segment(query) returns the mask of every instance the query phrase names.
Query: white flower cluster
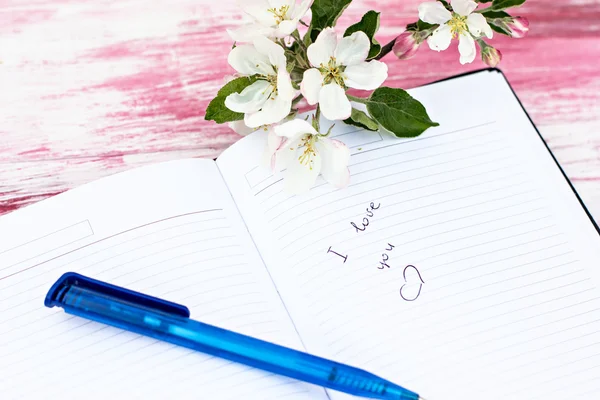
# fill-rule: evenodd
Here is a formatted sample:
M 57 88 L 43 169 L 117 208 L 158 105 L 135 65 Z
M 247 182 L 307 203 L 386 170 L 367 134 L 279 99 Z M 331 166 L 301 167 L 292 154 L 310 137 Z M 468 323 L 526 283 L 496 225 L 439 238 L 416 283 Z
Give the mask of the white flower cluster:
M 359 21 L 346 29 L 342 38 L 331 25 L 346 9 L 346 2 L 302 0 L 237 0 L 249 20 L 247 24 L 228 32 L 235 42 L 227 60 L 237 73 L 208 106 L 205 118 L 220 123 L 228 122 L 237 133 L 246 134 L 260 129 L 268 132 L 265 158 L 275 171 L 285 171 L 285 191 L 297 193 L 311 189 L 319 175 L 336 186 L 343 187 L 348 183 L 349 150 L 343 143 L 329 138 L 330 130 L 321 133 L 319 119 L 321 115 L 331 121 L 340 121 L 373 130 L 385 129 L 398 137 L 413 137 L 439 124 L 430 119 L 423 105 L 400 88 L 380 88 L 388 76 L 388 66 L 379 60 L 392 51 L 401 60 L 413 58 L 425 40 L 433 51 L 447 50 L 453 40 L 457 38 L 461 64 L 474 62 L 479 47 L 482 62 L 493 68 L 502 60 L 502 52 L 486 42 L 496 33 L 515 38 L 523 38 L 529 30 L 529 21 L 524 17 L 511 15 L 504 10 L 522 5 L 526 0 L 427 0 L 418 6 L 419 20 L 406 25 L 406 30 L 385 45 L 380 45 L 374 37 L 379 27 L 380 17 L 378 12 L 370 9 Z M 315 108 L 312 124 L 304 120 L 293 119 L 298 111 L 294 105 L 303 99 Z M 374 91 L 367 99 L 348 95 L 348 89 Z M 351 101 L 365 105 L 361 110 L 353 108 Z M 318 17 L 310 20 L 312 11 Z M 303 38 L 299 30 L 306 31 Z M 388 108 L 379 107 L 384 102 Z
M 329 182 L 339 187 L 345 186 L 348 181 L 349 150 L 343 143 L 331 139 L 319 132 L 308 122 L 297 119 L 278 125 L 291 114 L 293 100 L 302 95 L 310 105 L 318 105 L 323 116 L 330 120 L 342 120 L 351 117 L 352 106 L 346 94 L 348 88 L 371 90 L 378 88 L 388 77 L 387 65 L 377 60 L 367 61 L 371 41 L 364 32 L 359 31 L 338 40 L 335 29 L 325 28 L 305 51 L 310 65 L 304 70 L 298 90 L 294 88 L 289 69 L 293 68 L 286 58 L 286 52 L 289 48 L 285 40 L 291 36 L 300 41 L 299 35 L 294 36 L 301 21 L 309 11 L 313 0 L 303 0 L 300 4 L 293 0 L 247 0 L 239 5 L 252 21 L 248 24 L 228 33 L 239 44 L 231 50 L 227 60 L 240 76 L 254 77 L 255 81 L 240 92 L 231 94 L 225 99 L 225 106 L 235 112 L 244 114 L 243 125 L 239 121 L 230 125 L 240 133 L 263 128 L 269 132 L 268 158 L 274 168 L 286 170 L 286 191 L 297 193 L 311 189 L 319 173 Z

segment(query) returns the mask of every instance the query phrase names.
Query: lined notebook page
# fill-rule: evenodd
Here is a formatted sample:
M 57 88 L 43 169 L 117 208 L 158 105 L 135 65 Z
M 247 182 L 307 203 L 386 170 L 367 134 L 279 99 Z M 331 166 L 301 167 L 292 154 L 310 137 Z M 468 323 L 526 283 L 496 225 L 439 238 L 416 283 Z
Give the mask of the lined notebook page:
M 425 102 L 431 117 L 441 123 L 418 138 L 401 140 L 337 125 L 333 134 L 351 146 L 351 183 L 345 190 L 335 190 L 321 180 L 306 195 L 293 197 L 282 192 L 282 179 L 249 162 L 239 175 L 240 152 L 251 154 L 263 145 L 264 137 L 248 137 L 223 154 L 218 163 L 294 319 L 309 350 L 370 370 L 416 391 L 428 399 L 534 399 L 597 398 L 600 392 L 600 293 L 597 288 L 600 238 L 501 75 L 487 71 L 413 90 L 413 95 Z M 341 399 L 346 396 L 331 392 L 331 398 Z
M 154 166 L 107 178 L 0 219 L 0 374 L 1 399 L 40 398 L 80 399 L 81 393 L 90 398 L 200 398 L 223 399 L 245 398 L 278 399 L 303 399 L 325 397 L 323 390 L 115 328 L 66 314 L 62 309 L 44 307 L 43 300 L 52 283 L 64 272 L 73 271 L 188 306 L 194 319 L 300 349 L 301 343 L 214 163 L 206 160 L 188 160 Z

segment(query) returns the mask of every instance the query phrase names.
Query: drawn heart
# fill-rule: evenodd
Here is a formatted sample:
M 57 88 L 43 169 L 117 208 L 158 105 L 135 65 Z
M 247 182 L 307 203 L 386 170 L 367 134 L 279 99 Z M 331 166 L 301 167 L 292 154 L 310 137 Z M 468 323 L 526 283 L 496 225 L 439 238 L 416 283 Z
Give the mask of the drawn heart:
M 412 301 L 416 300 L 419 296 L 421 292 L 424 282 L 419 271 L 414 265 L 409 265 L 404 268 L 403 275 L 405 282 L 400 289 L 400 295 L 404 301 Z

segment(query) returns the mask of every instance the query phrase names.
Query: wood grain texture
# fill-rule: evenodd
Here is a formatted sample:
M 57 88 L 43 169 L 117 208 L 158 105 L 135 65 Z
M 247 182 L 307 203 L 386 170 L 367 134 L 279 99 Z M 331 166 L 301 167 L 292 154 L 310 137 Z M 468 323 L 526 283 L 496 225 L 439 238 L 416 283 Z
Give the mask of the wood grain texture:
M 104 176 L 149 163 L 185 157 L 214 157 L 240 137 L 224 126 L 202 120 L 205 108 L 231 70 L 225 58 L 232 44 L 224 29 L 241 24 L 241 15 L 233 1 L 179 0 L 149 2 L 140 0 L 0 0 L 0 207 L 1 214 Z M 600 219 L 600 5 L 597 0 L 530 0 L 518 12 L 531 20 L 531 30 L 528 38 L 516 40 L 498 36 L 491 42 L 503 52 L 504 59 L 500 66 L 567 173 L 596 217 Z M 408 88 L 484 66 L 479 60 L 468 66 L 460 66 L 455 45 L 444 53 L 434 53 L 424 46 L 413 60 L 400 61 L 391 56 L 385 59 L 390 67 L 389 86 Z M 398 35 L 407 23 L 416 20 L 418 0 L 355 0 L 338 24 L 344 28 L 358 19 L 368 8 L 382 11 L 382 25 L 378 38 L 383 43 Z

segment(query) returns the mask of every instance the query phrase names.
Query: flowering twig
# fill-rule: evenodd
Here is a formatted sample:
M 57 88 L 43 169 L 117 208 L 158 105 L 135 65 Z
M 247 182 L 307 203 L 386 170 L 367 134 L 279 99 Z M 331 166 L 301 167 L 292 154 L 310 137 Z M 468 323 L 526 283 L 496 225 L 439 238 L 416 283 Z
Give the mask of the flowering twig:
M 448 48 L 453 39 L 458 39 L 461 64 L 473 62 L 479 47 L 482 60 L 493 67 L 500 62 L 503 54 L 485 41 L 497 33 L 517 38 L 525 36 L 529 28 L 527 18 L 510 16 L 506 9 L 524 4 L 525 0 L 441 0 L 424 2 L 418 6 L 419 20 L 408 25 L 403 33 L 382 46 L 376 39 L 381 14 L 370 10 L 357 22 L 344 30 L 335 30 L 336 22 L 352 0 L 246 0 L 239 4 L 251 18 L 250 23 L 229 32 L 235 43 L 228 57 L 228 63 L 238 72 L 238 77 L 223 86 L 207 108 L 205 118 L 220 123 L 229 122 L 238 132 L 267 131 L 267 157 L 272 166 L 279 162 L 287 171 L 293 184 L 285 183 L 288 190 L 294 192 L 308 189 L 320 172 L 327 181 L 339 186 L 346 183 L 349 151 L 343 143 L 328 138 L 333 125 L 323 134 L 319 125 L 321 115 L 330 120 L 337 120 L 369 130 L 384 129 L 399 137 L 413 137 L 438 124 L 430 119 L 424 106 L 402 89 L 381 86 L 388 77 L 388 67 L 381 60 L 392 52 L 401 60 L 414 57 L 421 44 L 426 41 L 431 49 L 441 51 Z M 304 120 L 294 119 L 297 113 L 296 105 L 303 99 L 315 108 L 311 124 Z M 346 94 L 349 88 L 371 92 L 369 96 L 362 97 Z M 303 21 L 310 7 L 312 16 L 309 24 Z M 308 27 L 303 37 L 298 30 L 299 24 Z M 362 108 L 354 108 L 352 103 L 360 103 Z M 300 171 L 306 171 L 306 178 L 302 177 Z

